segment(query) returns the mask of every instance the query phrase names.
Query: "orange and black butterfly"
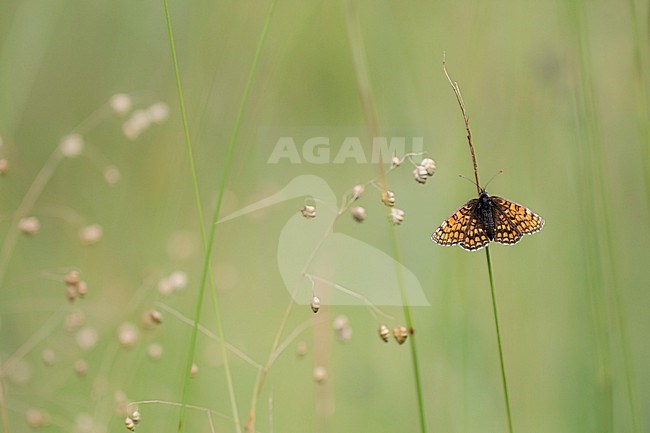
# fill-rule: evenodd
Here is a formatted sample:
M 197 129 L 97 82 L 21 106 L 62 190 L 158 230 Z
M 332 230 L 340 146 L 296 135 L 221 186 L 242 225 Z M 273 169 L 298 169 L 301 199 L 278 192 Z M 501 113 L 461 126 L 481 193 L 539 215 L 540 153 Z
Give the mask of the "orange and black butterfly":
M 530 234 L 540 231 L 544 224 L 544 219 L 525 207 L 497 196 L 489 196 L 482 187 L 479 197 L 467 202 L 457 210 L 438 227 L 431 237 L 434 242 L 444 246 L 458 245 L 462 248 L 469 251 L 475 251 L 486 247 L 491 240 L 504 244 L 511 245 L 520 241 L 524 234 Z

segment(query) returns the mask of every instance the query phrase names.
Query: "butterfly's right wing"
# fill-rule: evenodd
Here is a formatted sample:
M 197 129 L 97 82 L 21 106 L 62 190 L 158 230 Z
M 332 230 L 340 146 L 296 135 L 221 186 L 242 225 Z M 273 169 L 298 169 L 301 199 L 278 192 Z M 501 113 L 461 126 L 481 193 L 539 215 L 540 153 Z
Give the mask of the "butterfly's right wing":
M 497 214 L 500 213 L 504 215 L 503 220 L 509 221 L 512 228 L 522 234 L 531 234 L 541 230 L 545 222 L 543 218 L 536 214 L 526 207 L 498 196 L 490 197 L 494 206 L 498 210 Z
M 472 199 L 459 208 L 440 225 L 431 236 L 432 241 L 444 246 L 450 246 L 465 242 L 470 221 L 473 219 L 473 211 L 479 199 Z
M 473 211 L 467 225 L 463 242 L 458 243 L 460 247 L 468 251 L 477 251 L 487 246 L 490 240 L 487 235 L 484 225 L 484 221 L 476 217 L 476 215 Z

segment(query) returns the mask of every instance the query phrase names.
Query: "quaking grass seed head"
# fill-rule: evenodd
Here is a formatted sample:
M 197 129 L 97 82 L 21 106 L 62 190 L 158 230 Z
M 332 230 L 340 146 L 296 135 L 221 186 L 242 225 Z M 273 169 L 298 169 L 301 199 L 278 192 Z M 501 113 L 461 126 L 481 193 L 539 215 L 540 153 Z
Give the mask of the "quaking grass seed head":
M 306 218 L 307 219 L 312 219 L 316 217 L 316 207 L 311 205 L 304 205 L 301 211 L 302 216 Z
M 395 205 L 396 198 L 394 193 L 390 191 L 387 190 L 382 192 L 381 197 L 382 202 L 387 206 L 391 207 Z
M 415 167 L 413 171 L 413 175 L 416 181 L 421 184 L 425 184 L 429 176 L 426 168 L 421 165 L 419 165 Z
M 426 169 L 428 176 L 432 176 L 435 172 L 436 168 L 436 165 L 434 160 L 430 158 L 425 158 L 421 161 L 420 165 Z
M 124 421 L 124 424 L 127 429 L 131 431 L 135 431 L 135 423 L 131 417 L 126 417 Z
M 314 312 L 312 313 L 317 313 L 319 310 L 321 306 L 321 303 L 320 298 L 316 297 L 318 296 L 313 296 L 310 303 L 311 309 Z
M 380 337 L 384 342 L 388 342 L 389 341 L 390 331 L 387 326 L 382 324 L 379 328 L 378 331 Z
M 402 326 L 398 326 L 393 329 L 393 336 L 397 342 L 401 345 L 405 342 L 408 336 L 408 332 L 406 327 Z
M 27 235 L 33 236 L 37 234 L 41 227 L 40 222 L 38 218 L 33 216 L 25 217 L 20 219 L 18 223 L 18 227 L 21 232 Z
M 396 208 L 392 208 L 394 209 L 391 209 L 389 218 L 390 222 L 394 225 L 400 225 L 404 220 L 405 216 L 405 212 L 403 210 Z
M 8 172 L 9 168 L 9 164 L 8 160 L 4 158 L 0 158 L 0 175 L 4 175 Z
M 364 221 L 366 217 L 366 212 L 364 208 L 360 206 L 355 206 L 351 208 L 350 209 L 350 213 L 352 217 L 356 222 L 360 223 Z

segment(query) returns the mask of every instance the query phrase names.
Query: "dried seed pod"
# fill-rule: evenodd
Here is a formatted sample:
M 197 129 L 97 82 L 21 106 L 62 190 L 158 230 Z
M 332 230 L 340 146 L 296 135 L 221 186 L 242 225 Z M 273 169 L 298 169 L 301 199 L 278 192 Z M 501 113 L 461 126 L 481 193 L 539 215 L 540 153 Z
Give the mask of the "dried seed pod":
M 87 293 L 87 284 L 86 282 L 82 280 L 81 282 L 80 280 L 76 287 L 77 293 L 80 298 L 83 298 Z
M 69 285 L 76 285 L 80 282 L 79 274 L 78 272 L 73 270 L 66 274 L 64 278 L 64 282 Z
M 338 332 L 345 328 L 345 327 L 349 327 L 349 320 L 347 316 L 343 315 L 338 315 L 334 320 L 332 324 L 334 330 Z
M 23 233 L 29 235 L 35 235 L 40 229 L 40 222 L 37 217 L 26 217 L 19 220 L 18 226 L 19 230 Z
M 103 235 L 103 230 L 100 224 L 93 224 L 88 226 L 83 227 L 79 232 L 79 238 L 82 245 L 91 245 L 99 242 Z
M 78 157 L 83 151 L 84 145 L 84 141 L 83 137 L 79 134 L 70 134 L 70 135 L 63 137 L 59 145 L 59 149 L 63 156 L 70 158 Z
M 395 199 L 396 201 L 395 194 L 392 192 L 387 190 L 382 192 L 381 199 L 383 203 L 387 206 L 391 207 L 395 205 Z
M 413 175 L 416 181 L 422 184 L 425 184 L 427 179 L 429 175 L 426 168 L 421 165 L 417 165 L 413 171 Z
M 3 158 L 1 159 L 0 160 L 0 175 L 3 175 L 7 173 L 9 168 L 9 163 L 7 159 Z
M 149 313 L 149 317 L 152 322 L 157 324 L 161 324 L 162 322 L 162 315 L 159 311 L 155 310 L 151 310 Z
M 362 195 L 365 190 L 365 186 L 362 184 L 358 184 L 354 186 L 352 190 L 352 200 L 356 200 Z
M 116 114 L 121 115 L 125 114 L 131 109 L 132 105 L 132 101 L 130 96 L 126 94 L 119 93 L 114 95 L 110 98 L 109 104 L 111 108 Z
M 308 349 L 307 344 L 303 341 L 299 341 L 296 347 L 296 354 L 298 357 L 302 357 L 306 355 L 308 351 Z
M 140 422 L 141 416 L 140 412 L 136 410 L 132 413 L 131 418 L 134 424 L 138 424 Z
M 308 219 L 315 218 L 316 216 L 316 210 L 315 206 L 309 205 L 305 205 L 301 210 L 302 216 Z
M 147 354 L 151 360 L 157 360 L 161 358 L 163 353 L 163 349 L 161 345 L 157 343 L 153 343 L 148 346 L 147 350 Z
M 379 328 L 378 332 L 380 337 L 384 342 L 388 342 L 389 338 L 390 332 L 387 326 L 382 324 Z
M 366 212 L 364 208 L 360 206 L 355 206 L 350 209 L 350 212 L 354 220 L 360 223 L 364 221 L 366 217 Z
M 336 336 L 339 341 L 344 342 L 351 340 L 353 332 L 352 328 L 350 326 L 346 326 L 336 332 Z
M 391 158 L 391 165 L 393 168 L 399 166 L 401 163 L 401 161 L 397 155 L 393 154 L 393 155 Z
M 138 338 L 138 329 L 132 324 L 127 322 L 120 325 L 117 332 L 118 340 L 121 345 L 126 348 L 130 348 L 134 346 Z
M 313 373 L 313 378 L 316 383 L 320 383 L 324 382 L 327 378 L 327 372 L 325 368 L 321 366 L 318 366 L 314 368 Z
M 69 285 L 66 285 L 66 296 L 68 300 L 68 301 L 73 302 L 76 298 L 78 293 L 77 292 L 76 286 L 67 284 Z
M 321 301 L 320 300 L 317 296 L 313 296 L 311 300 L 311 301 L 310 305 L 313 312 L 313 313 L 317 313 L 319 310 L 321 305 Z
M 408 334 L 407 328 L 403 326 L 398 326 L 400 327 L 395 327 L 393 330 L 393 336 L 397 342 L 401 345 L 402 344 L 406 341 Z
M 133 420 L 129 417 L 126 417 L 124 421 L 125 427 L 131 431 L 135 431 L 135 424 Z
M 191 367 L 190 374 L 190 378 L 195 378 L 199 371 L 199 368 L 197 364 L 193 363 Z
M 404 211 L 400 209 L 396 208 L 392 208 L 390 214 L 390 218 L 389 216 L 390 222 L 394 225 L 399 225 L 403 222 L 405 215 Z
M 435 172 L 436 168 L 436 165 L 434 160 L 430 158 L 425 158 L 421 161 L 420 165 L 426 169 L 428 176 L 432 176 Z
M 87 363 L 83 360 L 79 359 L 75 361 L 74 365 L 74 369 L 76 373 L 79 377 L 84 377 L 87 373 L 88 367 Z

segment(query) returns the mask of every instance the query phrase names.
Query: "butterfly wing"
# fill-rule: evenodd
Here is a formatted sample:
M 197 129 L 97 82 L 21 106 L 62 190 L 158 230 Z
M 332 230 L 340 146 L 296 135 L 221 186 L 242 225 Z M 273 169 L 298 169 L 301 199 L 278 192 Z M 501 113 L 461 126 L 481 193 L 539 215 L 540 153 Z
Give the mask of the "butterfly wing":
M 544 225 L 544 219 L 527 208 L 521 205 L 497 196 L 492 196 L 491 199 L 495 210 L 494 215 L 497 228 L 495 236 L 495 240 L 502 243 L 509 244 L 515 243 L 520 240 L 523 234 L 531 234 L 539 231 Z M 499 235 L 499 226 L 503 227 L 501 235 Z M 518 232 L 520 236 L 517 238 L 513 231 Z
M 472 199 L 459 208 L 440 225 L 431 236 L 432 241 L 444 246 L 450 246 L 465 242 L 468 228 L 470 222 L 473 218 L 473 211 L 479 199 Z
M 486 232 L 483 221 L 477 217 L 475 213 L 473 212 L 467 224 L 464 240 L 458 244 L 460 247 L 468 251 L 477 251 L 487 246 L 489 242 L 489 239 Z

